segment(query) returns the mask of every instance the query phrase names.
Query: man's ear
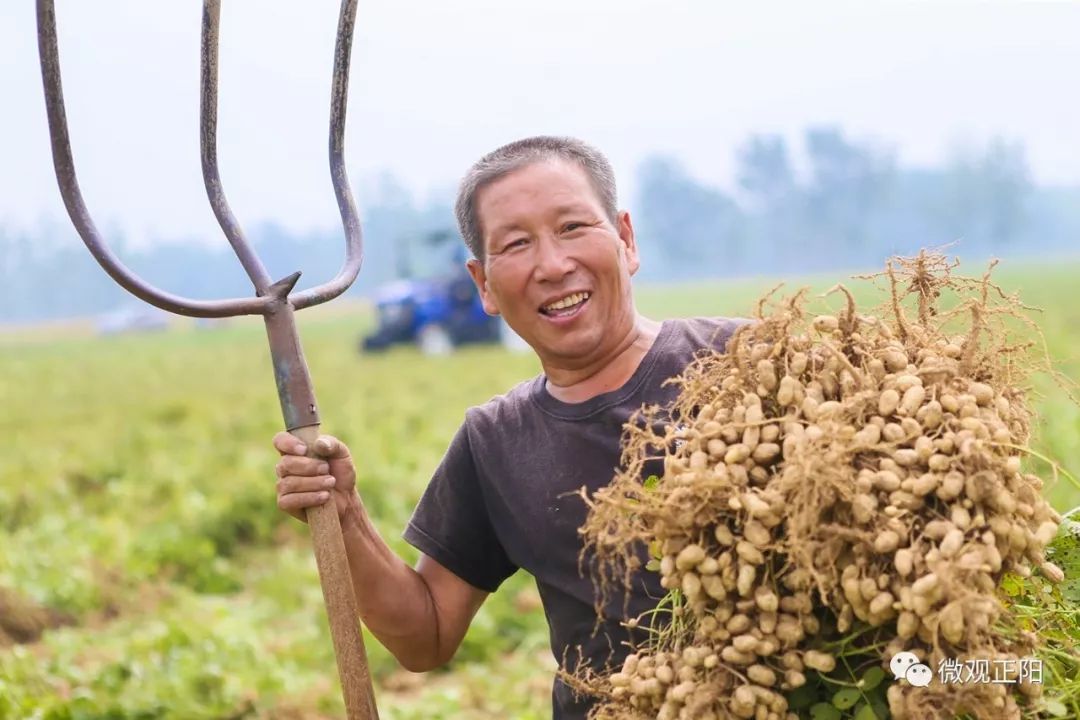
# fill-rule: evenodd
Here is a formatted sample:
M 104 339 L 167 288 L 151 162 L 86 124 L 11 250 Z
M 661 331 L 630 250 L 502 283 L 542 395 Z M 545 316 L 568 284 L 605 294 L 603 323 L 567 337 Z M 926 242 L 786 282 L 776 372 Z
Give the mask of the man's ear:
M 483 261 L 472 258 L 467 261 L 466 265 L 472 279 L 478 290 L 484 310 L 488 315 L 495 316 L 499 315 L 499 310 L 487 286 L 487 279 Z
M 640 267 L 640 259 L 637 246 L 631 219 L 628 211 L 623 210 L 618 215 L 618 235 L 624 247 L 629 274 L 634 275 Z

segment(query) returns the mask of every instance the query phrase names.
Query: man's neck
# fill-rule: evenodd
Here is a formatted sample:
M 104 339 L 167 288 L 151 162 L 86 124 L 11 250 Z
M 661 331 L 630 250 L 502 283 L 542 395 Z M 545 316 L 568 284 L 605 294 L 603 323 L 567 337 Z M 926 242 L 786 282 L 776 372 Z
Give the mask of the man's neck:
M 618 389 L 630 379 L 657 338 L 662 323 L 637 315 L 633 324 L 611 351 L 596 361 L 579 368 L 544 367 L 547 378 L 546 388 L 555 399 L 568 403 L 580 403 L 604 393 Z

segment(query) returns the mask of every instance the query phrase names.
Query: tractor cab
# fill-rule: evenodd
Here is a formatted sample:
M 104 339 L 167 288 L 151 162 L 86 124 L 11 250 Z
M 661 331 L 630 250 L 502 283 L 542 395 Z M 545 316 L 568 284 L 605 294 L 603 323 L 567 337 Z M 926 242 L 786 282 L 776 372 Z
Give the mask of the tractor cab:
M 362 339 L 362 350 L 369 352 L 382 350 L 396 344 L 416 344 L 424 354 L 436 355 L 449 353 L 459 346 L 472 343 L 500 342 L 503 336 L 502 321 L 485 313 L 477 289 L 464 265 L 464 254 L 455 248 L 439 273 L 431 273 L 426 277 L 413 277 L 392 282 L 379 288 L 373 295 L 377 320 L 376 330 Z

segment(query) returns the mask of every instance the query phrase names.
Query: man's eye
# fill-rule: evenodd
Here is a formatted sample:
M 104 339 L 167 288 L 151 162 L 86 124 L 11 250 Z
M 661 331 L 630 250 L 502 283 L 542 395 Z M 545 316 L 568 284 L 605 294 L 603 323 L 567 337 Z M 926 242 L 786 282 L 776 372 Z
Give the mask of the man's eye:
M 511 249 L 522 246 L 528 241 L 524 238 L 520 238 L 513 240 L 509 241 L 504 247 L 504 249 Z
M 576 222 L 571 222 L 566 224 L 563 228 L 563 232 L 571 232 L 578 229 L 585 227 L 584 223 Z

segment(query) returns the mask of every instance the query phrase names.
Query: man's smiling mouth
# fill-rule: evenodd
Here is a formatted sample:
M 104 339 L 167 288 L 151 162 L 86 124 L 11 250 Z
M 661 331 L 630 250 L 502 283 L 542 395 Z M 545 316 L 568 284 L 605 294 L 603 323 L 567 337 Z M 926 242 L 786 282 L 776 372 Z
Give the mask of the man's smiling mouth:
M 574 293 L 541 307 L 539 312 L 549 317 L 561 317 L 571 315 L 577 312 L 591 296 L 591 292 L 584 291 Z

